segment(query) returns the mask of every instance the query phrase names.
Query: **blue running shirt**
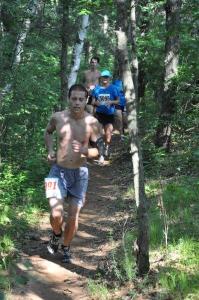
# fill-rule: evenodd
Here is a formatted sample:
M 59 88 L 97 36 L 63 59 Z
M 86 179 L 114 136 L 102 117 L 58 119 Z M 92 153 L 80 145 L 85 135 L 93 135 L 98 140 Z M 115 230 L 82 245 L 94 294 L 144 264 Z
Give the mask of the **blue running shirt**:
M 117 99 L 118 96 L 119 98 L 119 92 L 115 86 L 111 84 L 108 87 L 96 86 L 94 90 L 92 92 L 92 96 L 96 98 L 100 103 L 100 105 L 96 107 L 96 112 L 102 113 L 107 115 L 111 115 L 114 114 L 115 110 L 115 108 L 114 104 L 110 105 L 107 104 L 107 101 L 113 101 Z
M 115 85 L 119 92 L 120 102 L 119 100 L 119 105 L 124 106 L 126 105 L 126 101 L 123 89 L 123 85 L 122 80 L 115 80 L 113 83 L 114 87 Z

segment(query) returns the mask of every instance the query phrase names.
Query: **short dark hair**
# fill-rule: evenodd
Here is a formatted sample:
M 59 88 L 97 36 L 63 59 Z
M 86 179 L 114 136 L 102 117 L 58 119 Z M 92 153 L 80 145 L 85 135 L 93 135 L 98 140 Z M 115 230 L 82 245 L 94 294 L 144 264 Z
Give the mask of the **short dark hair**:
M 74 92 L 74 90 L 77 91 L 84 91 L 85 93 L 86 98 L 88 98 L 88 92 L 86 88 L 81 84 L 75 84 L 71 86 L 68 93 L 68 95 L 69 99 L 73 90 Z
M 92 58 L 91 56 L 90 63 L 93 59 L 97 60 L 98 64 L 100 61 L 100 60 L 98 56 L 93 56 Z

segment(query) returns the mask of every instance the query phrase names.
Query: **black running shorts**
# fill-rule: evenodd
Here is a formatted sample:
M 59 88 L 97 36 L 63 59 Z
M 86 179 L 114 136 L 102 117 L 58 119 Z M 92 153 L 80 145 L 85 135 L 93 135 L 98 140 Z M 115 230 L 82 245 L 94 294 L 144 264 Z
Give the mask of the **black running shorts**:
M 95 115 L 99 122 L 104 126 L 108 124 L 113 124 L 114 122 L 114 114 L 110 114 L 110 115 L 97 112 L 96 111 L 96 115 Z

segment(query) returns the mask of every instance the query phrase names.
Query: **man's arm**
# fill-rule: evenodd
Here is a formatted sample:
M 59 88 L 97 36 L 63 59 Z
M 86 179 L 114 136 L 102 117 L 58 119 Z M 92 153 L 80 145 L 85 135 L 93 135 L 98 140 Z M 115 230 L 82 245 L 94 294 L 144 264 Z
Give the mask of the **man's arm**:
M 112 104 L 116 105 L 120 103 L 120 97 L 118 89 L 115 87 L 114 88 L 112 84 L 111 86 L 113 87 L 113 94 L 114 100 L 111 100 L 110 104 Z
M 53 133 L 56 129 L 56 119 L 54 115 L 53 114 L 45 130 L 44 137 L 45 144 L 48 151 L 48 161 L 54 162 L 56 159 L 56 157 L 55 152 L 53 148 L 54 144 L 53 139 Z
M 91 133 L 89 141 L 91 146 L 91 148 L 88 147 L 88 142 L 86 141 L 82 143 L 76 140 L 73 140 L 72 145 L 73 151 L 81 154 L 82 157 L 86 157 L 91 159 L 96 157 L 99 155 L 103 155 L 104 149 L 104 144 L 102 136 L 102 128 L 100 124 L 96 118 L 92 117 L 92 123 L 90 124 L 91 128 Z
M 75 139 L 72 143 L 72 145 L 73 151 L 81 154 L 81 157 L 94 158 L 98 156 L 98 150 L 95 146 L 94 144 L 93 148 L 89 148 L 87 143 L 81 143 L 76 140 Z
M 110 103 L 110 104 L 114 104 L 115 105 L 119 104 L 119 97 L 115 97 L 117 98 L 115 100 L 111 100 Z
M 104 143 L 103 138 L 102 127 L 101 125 L 96 118 L 92 118 L 94 119 L 94 121 L 92 125 L 92 130 L 90 138 L 90 144 L 92 148 L 88 149 L 88 152 L 89 156 L 87 157 L 93 158 L 99 155 L 103 155 L 104 151 Z

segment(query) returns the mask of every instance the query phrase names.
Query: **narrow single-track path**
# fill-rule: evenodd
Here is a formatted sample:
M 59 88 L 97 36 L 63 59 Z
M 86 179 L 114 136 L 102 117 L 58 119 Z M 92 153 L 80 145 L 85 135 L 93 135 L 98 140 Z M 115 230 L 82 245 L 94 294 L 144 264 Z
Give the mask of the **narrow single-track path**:
M 60 253 L 55 256 L 51 256 L 47 253 L 46 246 L 50 234 L 49 217 L 48 213 L 41 215 L 41 220 L 37 231 L 27 233 L 27 237 L 23 242 L 23 247 L 19 255 L 19 259 L 12 271 L 16 273 L 16 278 L 20 279 L 15 285 L 9 296 L 8 300 L 65 300 L 69 299 L 82 300 L 93 299 L 88 295 L 87 284 L 89 279 L 95 278 L 98 265 L 100 261 L 110 252 L 112 245 L 110 241 L 109 234 L 115 226 L 117 221 L 117 213 L 115 207 L 115 201 L 117 196 L 118 190 L 114 185 L 114 176 L 117 176 L 117 166 L 108 163 L 104 166 L 100 166 L 95 162 L 88 162 L 90 173 L 90 178 L 87 196 L 87 203 L 81 213 L 78 232 L 72 244 L 71 248 L 73 256 L 73 264 L 62 264 Z M 118 135 L 113 138 L 113 146 L 114 152 L 119 140 Z

